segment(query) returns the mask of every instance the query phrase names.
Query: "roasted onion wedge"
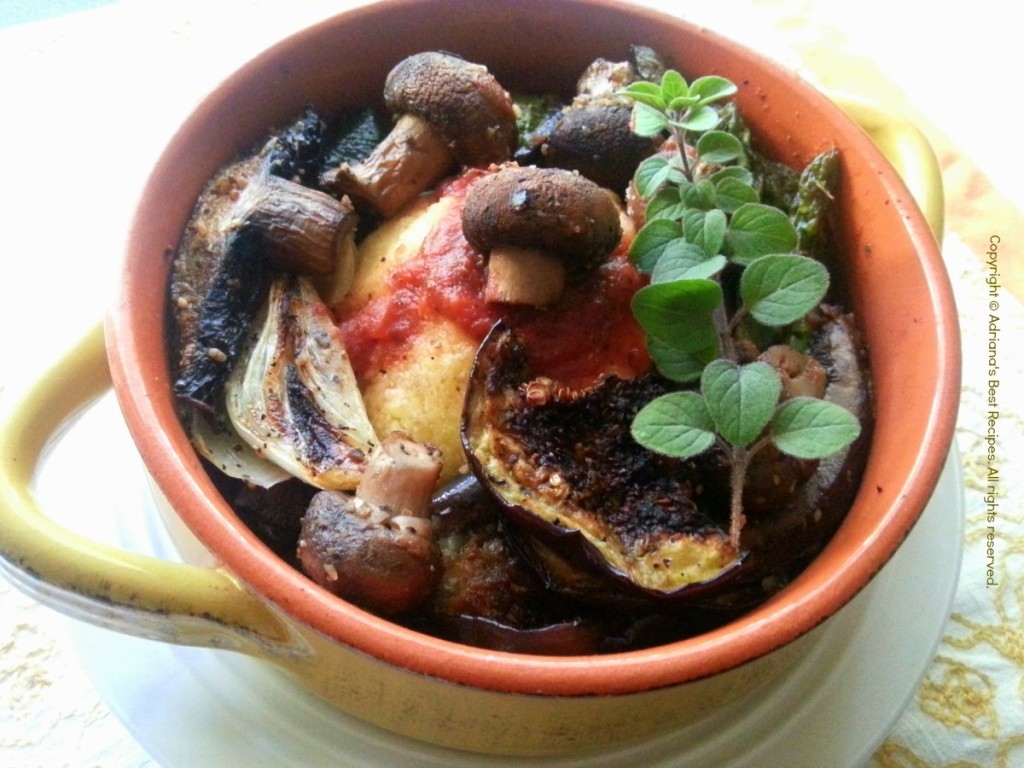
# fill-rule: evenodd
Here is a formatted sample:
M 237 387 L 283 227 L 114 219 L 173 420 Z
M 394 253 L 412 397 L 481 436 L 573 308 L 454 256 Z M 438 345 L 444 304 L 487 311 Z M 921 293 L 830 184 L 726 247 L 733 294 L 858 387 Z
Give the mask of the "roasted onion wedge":
M 339 332 L 327 308 L 320 299 L 309 277 L 286 274 L 273 281 L 265 310 L 257 319 L 252 336 L 225 387 L 226 412 L 235 431 L 259 454 L 303 481 L 322 489 L 350 490 L 356 487 L 366 467 L 368 455 L 378 439 L 366 413 L 359 389 Z

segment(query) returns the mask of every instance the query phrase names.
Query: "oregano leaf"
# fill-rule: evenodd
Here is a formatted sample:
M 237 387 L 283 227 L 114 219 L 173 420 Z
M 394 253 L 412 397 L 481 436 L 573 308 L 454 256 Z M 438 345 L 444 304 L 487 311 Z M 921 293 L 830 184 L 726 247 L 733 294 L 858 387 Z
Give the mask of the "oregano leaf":
M 682 233 L 686 240 L 703 248 L 703 236 L 705 215 L 705 211 L 699 208 L 687 208 L 684 212 L 681 222 L 682 226 Z
M 687 95 L 675 96 L 667 105 L 669 111 L 682 112 L 689 108 L 697 105 L 699 101 L 698 97 Z
M 664 111 L 667 105 L 662 95 L 662 89 L 658 84 L 647 81 L 635 81 L 619 92 L 629 97 L 636 102 L 644 104 L 652 108 L 660 111 Z
M 645 103 L 638 102 L 634 104 L 632 114 L 632 126 L 633 132 L 640 136 L 656 136 L 669 128 L 670 124 L 668 119 L 662 111 Z
M 752 187 L 754 180 L 752 172 L 743 166 L 735 165 L 719 169 L 715 173 L 711 175 L 710 180 L 717 185 L 723 180 L 727 178 L 735 179 L 747 185 Z
M 781 382 L 775 369 L 763 362 L 754 362 L 742 366 L 727 359 L 718 359 L 709 363 L 702 372 L 700 388 L 719 434 L 734 446 L 747 446 L 757 438 L 772 419 L 781 389 Z
M 687 458 L 698 455 L 711 447 L 715 443 L 714 425 L 703 398 L 695 392 L 684 391 L 667 394 L 654 399 L 639 411 L 631 426 L 631 434 L 637 442 L 649 450 L 676 458 Z
M 645 219 L 649 222 L 656 219 L 680 220 L 684 216 L 685 206 L 680 196 L 680 189 L 674 185 L 669 185 L 660 190 L 647 200 L 644 210 Z
M 725 267 L 726 261 L 724 256 L 717 255 L 709 259 L 703 249 L 680 238 L 667 245 L 651 275 L 651 283 L 658 283 L 689 278 L 709 278 Z
M 633 262 L 642 272 L 651 273 L 667 244 L 683 236 L 683 229 L 680 222 L 667 219 L 656 219 L 645 224 L 637 233 L 630 245 L 630 257 Z
M 719 177 L 717 173 L 713 178 L 716 192 L 716 203 L 721 210 L 728 214 L 733 213 L 746 203 L 755 203 L 759 201 L 759 194 L 754 188 L 737 177 L 733 176 Z
M 811 258 L 795 254 L 773 254 L 757 259 L 744 270 L 740 282 L 740 292 L 745 309 L 759 322 L 770 327 L 780 327 L 797 321 L 818 305 L 824 297 L 829 285 L 829 275 L 827 269 L 819 262 Z
M 734 261 L 745 266 L 764 255 L 791 252 L 795 246 L 797 237 L 794 226 L 786 214 L 778 208 L 759 203 L 745 203 L 735 210 L 731 216 L 727 238 Z
M 688 272 L 695 267 L 703 263 L 707 258 L 702 248 L 689 242 L 681 237 L 665 245 L 657 264 L 651 274 L 651 283 L 657 283 L 668 282 L 685 278 Z
M 704 218 L 702 246 L 708 257 L 714 256 L 721 251 L 725 238 L 727 229 L 727 218 L 724 212 L 716 208 L 707 212 Z
M 720 117 L 717 111 L 712 107 L 705 105 L 699 105 L 686 112 L 683 118 L 672 122 L 672 124 L 685 130 L 699 132 L 710 130 L 717 126 L 720 121 Z
M 801 459 L 813 459 L 826 457 L 843 449 L 859 436 L 861 429 L 860 423 L 852 413 L 835 403 L 810 397 L 794 397 L 779 405 L 772 419 L 771 430 L 772 441 L 782 452 Z
M 734 135 L 721 131 L 710 131 L 701 135 L 696 144 L 697 153 L 701 160 L 711 163 L 723 164 L 734 161 L 745 154 L 741 143 Z
M 653 337 L 649 337 L 647 341 L 647 347 L 653 363 L 660 374 L 671 381 L 686 384 L 698 381 L 706 364 L 717 356 L 717 349 L 713 348 L 694 352 L 674 348 Z
M 718 346 L 718 337 L 713 318 L 714 311 L 721 305 L 723 297 L 721 288 L 716 281 L 705 279 L 684 279 L 661 283 L 653 283 L 638 290 L 632 298 L 632 310 L 641 327 L 650 335 L 670 346 L 692 352 L 697 352 Z
M 723 99 L 735 94 L 737 89 L 734 83 L 720 76 L 711 75 L 697 78 L 689 87 L 689 93 L 698 96 L 701 104 L 705 104 Z
M 715 207 L 715 187 L 713 183 L 708 180 L 702 180 L 687 186 L 682 192 L 682 198 L 687 207 L 698 209 L 704 211 L 709 211 Z
M 645 199 L 649 198 L 653 195 L 665 184 L 669 181 L 672 169 L 668 159 L 664 156 L 654 155 L 643 160 L 638 166 L 634 174 L 634 181 L 638 194 Z
M 690 87 L 685 79 L 677 70 L 669 69 L 663 73 L 660 85 L 660 91 L 663 99 L 666 105 L 670 105 L 673 100 L 680 97 L 685 97 L 690 95 Z

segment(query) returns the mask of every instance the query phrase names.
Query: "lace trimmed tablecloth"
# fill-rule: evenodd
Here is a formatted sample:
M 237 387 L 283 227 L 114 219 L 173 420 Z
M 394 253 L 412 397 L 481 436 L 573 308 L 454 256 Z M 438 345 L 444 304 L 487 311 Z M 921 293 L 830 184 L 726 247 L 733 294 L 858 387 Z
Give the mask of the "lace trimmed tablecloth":
M 821 84 L 856 93 L 903 112 L 921 126 L 935 147 L 943 169 L 947 200 L 944 254 L 954 285 L 963 334 L 964 374 L 957 438 L 964 471 L 967 520 L 964 558 L 955 604 L 933 663 L 908 708 L 870 762 L 871 768 L 1018 768 L 1024 765 L 1024 510 L 1020 468 L 1024 457 L 1024 427 L 1018 414 L 1024 361 L 1024 315 L 1017 297 L 1024 295 L 1024 186 L 1010 102 L 1011 53 L 1017 45 L 1006 3 L 985 1 L 923 5 L 901 0 L 851 5 L 789 0 L 713 2 L 668 3 L 669 9 L 758 48 Z M 146 2 L 125 0 L 108 8 L 0 30 L 0 217 L 6 235 L 0 257 L 0 399 L 17 389 L 103 311 L 110 298 L 121 241 L 138 185 L 173 128 L 198 97 L 245 58 L 290 31 L 348 4 L 319 1 Z M 155 766 L 98 698 L 78 665 L 65 621 L 0 581 L 0 767 Z

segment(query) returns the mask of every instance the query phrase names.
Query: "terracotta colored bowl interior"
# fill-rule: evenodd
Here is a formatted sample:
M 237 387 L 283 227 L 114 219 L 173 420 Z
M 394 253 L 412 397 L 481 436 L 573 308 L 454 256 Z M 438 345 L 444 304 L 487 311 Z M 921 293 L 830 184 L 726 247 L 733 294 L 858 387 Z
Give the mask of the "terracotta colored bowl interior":
M 669 685 L 712 675 L 766 654 L 813 628 L 849 601 L 893 554 L 928 502 L 951 442 L 959 389 L 959 341 L 950 287 L 933 237 L 906 189 L 864 133 L 827 100 L 786 71 L 708 31 L 649 11 L 601 0 L 433 1 L 387 2 L 347 12 L 284 41 L 244 67 L 207 98 L 173 138 L 154 171 L 137 210 L 124 267 L 121 298 L 108 322 L 108 344 L 117 394 L 145 462 L 180 517 L 218 558 L 263 596 L 302 623 L 391 664 L 486 689 L 554 694 L 616 693 Z M 400 58 L 419 50 L 444 49 L 486 64 L 510 91 L 565 91 L 593 58 L 625 58 L 631 43 L 645 43 L 667 55 L 686 76 L 717 73 L 738 83 L 741 112 L 774 157 L 798 167 L 832 144 L 842 151 L 841 234 L 847 265 L 843 281 L 866 333 L 878 399 L 874 440 L 860 493 L 833 542 L 794 583 L 765 605 L 722 629 L 668 646 L 606 657 L 552 658 L 485 652 L 405 630 L 328 595 L 270 553 L 234 515 L 205 475 L 176 418 L 166 360 L 164 313 L 169 250 L 176 244 L 201 186 L 217 167 L 311 104 L 327 116 L 346 106 L 378 103 L 384 75 Z

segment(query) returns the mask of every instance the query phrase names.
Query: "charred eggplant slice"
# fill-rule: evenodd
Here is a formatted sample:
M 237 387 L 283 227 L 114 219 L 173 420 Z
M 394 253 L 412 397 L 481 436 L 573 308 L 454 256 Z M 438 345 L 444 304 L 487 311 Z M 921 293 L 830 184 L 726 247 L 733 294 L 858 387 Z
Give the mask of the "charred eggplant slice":
M 632 441 L 628 427 L 639 407 L 671 386 L 653 372 L 628 381 L 609 376 L 589 390 L 568 391 L 547 380 L 531 377 L 523 346 L 513 331 L 499 323 L 481 346 L 468 393 L 463 422 L 463 440 L 475 474 L 497 500 L 521 546 L 553 589 L 581 598 L 606 602 L 669 598 L 704 608 L 730 610 L 756 605 L 790 580 L 822 549 L 841 522 L 857 490 L 869 446 L 872 399 L 864 349 L 851 316 L 829 306 L 814 312 L 811 352 L 828 374 L 824 397 L 849 409 L 865 427 L 857 441 L 841 452 L 805 468 L 793 482 L 779 483 L 752 511 L 738 551 L 729 544 L 728 479 L 721 456 L 713 451 L 695 460 L 673 460 L 648 451 Z
M 554 588 L 574 595 L 602 599 L 692 596 L 730 580 L 743 569 L 744 558 L 728 543 L 727 521 L 710 518 L 697 499 L 700 482 L 690 463 L 668 459 L 641 448 L 630 436 L 629 423 L 642 404 L 665 391 L 666 383 L 654 374 L 631 380 L 608 377 L 588 390 L 566 391 L 546 379 L 533 379 L 527 368 L 525 350 L 512 330 L 498 323 L 481 346 L 469 387 L 463 421 L 464 445 L 478 479 L 495 495 L 537 565 Z

